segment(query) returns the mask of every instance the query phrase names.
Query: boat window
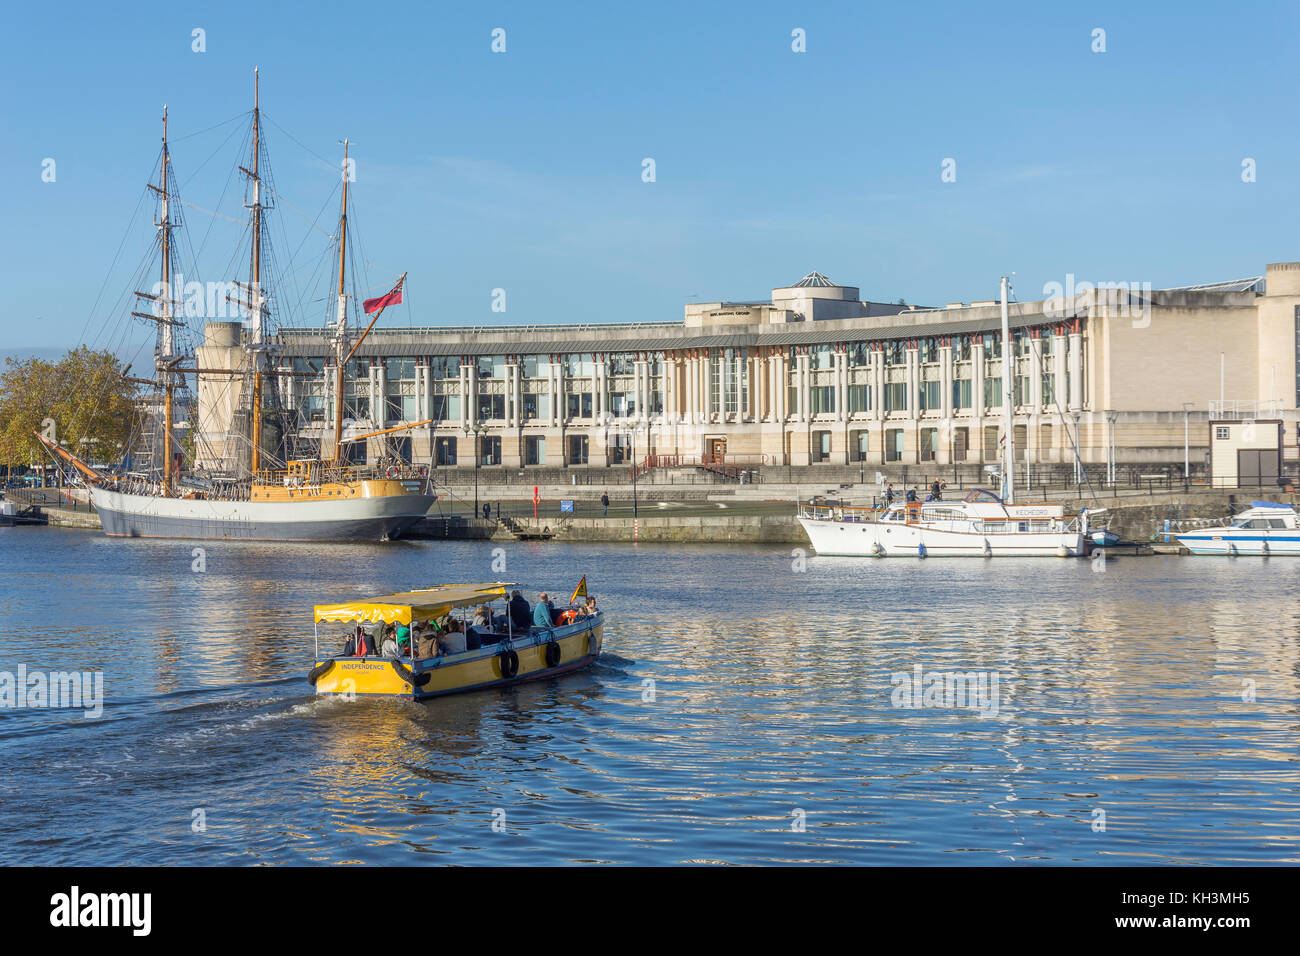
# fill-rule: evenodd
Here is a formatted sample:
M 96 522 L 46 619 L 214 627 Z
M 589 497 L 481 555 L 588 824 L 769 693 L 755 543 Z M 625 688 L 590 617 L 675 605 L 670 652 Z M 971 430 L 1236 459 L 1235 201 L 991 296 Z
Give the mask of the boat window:
M 1271 518 L 1267 520 L 1270 528 L 1286 528 L 1286 523 L 1285 519 L 1277 518 Z

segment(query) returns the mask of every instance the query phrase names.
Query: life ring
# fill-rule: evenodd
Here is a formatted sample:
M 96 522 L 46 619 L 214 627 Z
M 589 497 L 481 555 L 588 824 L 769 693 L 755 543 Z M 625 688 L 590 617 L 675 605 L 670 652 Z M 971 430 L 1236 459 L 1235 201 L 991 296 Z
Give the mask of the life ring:
M 502 677 L 506 679 L 513 678 L 516 674 L 518 670 L 519 661 L 517 653 L 512 650 L 507 650 L 498 655 L 498 660 L 500 667 Z
M 431 673 L 427 673 L 416 674 L 396 659 L 392 659 L 390 662 L 394 670 L 401 679 L 415 687 L 421 687 L 428 683 L 431 678 Z
M 545 643 L 545 660 L 547 667 L 554 668 L 560 663 L 562 655 L 558 642 L 552 640 Z
M 401 469 L 396 465 L 391 465 L 386 472 L 386 477 L 390 479 L 396 479 L 401 473 Z
M 419 476 L 422 478 L 427 478 L 429 474 L 429 470 L 428 466 L 421 465 L 419 469 Z
M 333 668 L 335 662 L 333 659 L 326 661 L 312 669 L 307 677 L 308 682 L 314 686 L 320 678 L 324 676 L 329 670 Z

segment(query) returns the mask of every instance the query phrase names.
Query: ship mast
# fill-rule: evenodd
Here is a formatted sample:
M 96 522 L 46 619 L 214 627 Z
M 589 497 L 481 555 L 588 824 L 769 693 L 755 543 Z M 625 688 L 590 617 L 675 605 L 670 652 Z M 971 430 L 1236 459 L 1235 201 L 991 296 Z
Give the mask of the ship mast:
M 160 271 L 160 289 L 150 314 L 133 313 L 140 317 L 151 319 L 157 324 L 155 348 L 155 377 L 152 381 L 135 379 L 131 381 L 151 384 L 162 391 L 164 396 L 164 418 L 162 434 L 162 455 L 163 459 L 162 490 L 164 496 L 170 495 L 173 485 L 173 404 L 175 381 L 174 367 L 176 362 L 174 327 L 180 323 L 175 319 L 171 271 L 171 232 L 175 225 L 171 217 L 170 190 L 170 157 L 167 136 L 167 108 L 164 104 L 163 116 L 162 154 L 159 185 L 148 184 L 148 188 L 156 193 L 160 200 L 160 212 L 157 222 L 161 254 Z
M 251 283 L 248 291 L 248 305 L 250 312 L 250 341 L 252 373 L 252 383 L 250 409 L 251 419 L 251 457 L 250 468 L 254 478 L 261 467 L 261 451 L 262 387 L 265 362 L 263 297 L 260 278 L 261 266 L 262 212 L 260 172 L 260 126 L 259 71 L 255 69 L 251 170 L 240 167 L 252 183 L 252 202 L 247 205 L 251 211 Z
M 343 142 L 344 148 L 342 199 L 339 239 L 336 333 L 336 351 L 334 451 L 333 460 L 337 462 L 341 460 L 344 399 L 344 366 L 346 361 L 347 345 L 345 275 L 347 236 L 348 172 L 348 142 L 345 138 Z

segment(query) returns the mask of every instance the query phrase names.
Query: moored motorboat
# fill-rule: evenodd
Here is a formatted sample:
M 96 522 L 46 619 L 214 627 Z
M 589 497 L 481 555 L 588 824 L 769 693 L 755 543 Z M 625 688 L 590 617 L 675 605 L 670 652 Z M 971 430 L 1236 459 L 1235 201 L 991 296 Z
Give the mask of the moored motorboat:
M 1294 507 L 1283 503 L 1264 501 L 1253 501 L 1250 508 L 1240 513 L 1221 526 L 1203 528 L 1184 534 L 1175 535 L 1175 540 L 1193 554 L 1220 555 L 1300 555 L 1300 522 Z
M 316 635 L 315 665 L 308 677 L 319 695 L 351 697 L 356 695 L 393 696 L 421 700 L 473 690 L 499 687 L 571 672 L 594 662 L 601 651 L 604 617 L 600 610 L 589 614 L 574 606 L 557 608 L 553 627 L 516 628 L 509 612 L 493 615 L 490 626 L 476 630 L 466 650 L 422 656 L 414 638 L 395 656 L 320 653 L 320 624 L 432 626 L 436 622 L 443 622 L 458 609 L 493 604 L 508 598 L 512 584 L 499 583 L 452 584 L 315 607 Z
M 897 502 L 883 509 L 824 506 L 802 506 L 798 517 L 818 555 L 935 557 L 942 556 L 1082 556 L 1088 547 L 1088 513 L 1068 514 L 1060 504 L 1007 504 L 997 495 L 985 489 L 974 489 L 959 501 Z

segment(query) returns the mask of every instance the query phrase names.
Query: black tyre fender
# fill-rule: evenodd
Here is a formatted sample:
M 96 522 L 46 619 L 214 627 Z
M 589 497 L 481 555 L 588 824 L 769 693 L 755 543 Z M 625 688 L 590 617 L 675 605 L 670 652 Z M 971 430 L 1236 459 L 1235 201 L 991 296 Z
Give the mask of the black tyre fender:
M 561 660 L 562 652 L 557 641 L 551 640 L 545 643 L 545 651 L 544 653 L 546 666 L 552 668 L 558 666 Z
M 314 686 L 320 678 L 326 674 L 333 668 L 335 661 L 331 659 L 320 664 L 311 670 L 307 677 L 308 682 Z
M 416 674 L 411 670 L 403 665 L 399 660 L 393 659 L 390 662 L 394 670 L 401 679 L 415 687 L 421 687 L 428 683 L 432 676 L 429 672 Z
M 512 650 L 507 650 L 498 655 L 498 660 L 501 672 L 503 678 L 512 678 L 517 674 L 518 670 L 519 661 L 517 653 Z

